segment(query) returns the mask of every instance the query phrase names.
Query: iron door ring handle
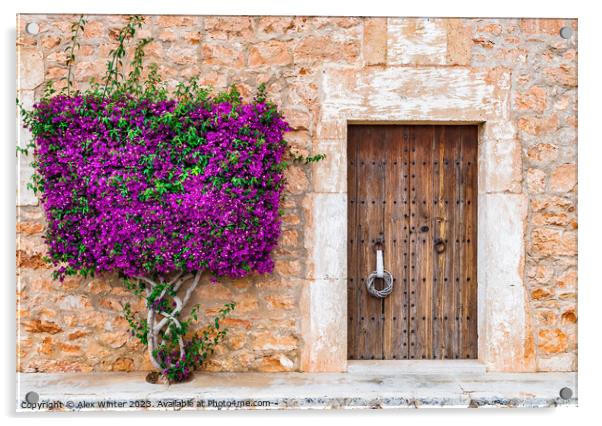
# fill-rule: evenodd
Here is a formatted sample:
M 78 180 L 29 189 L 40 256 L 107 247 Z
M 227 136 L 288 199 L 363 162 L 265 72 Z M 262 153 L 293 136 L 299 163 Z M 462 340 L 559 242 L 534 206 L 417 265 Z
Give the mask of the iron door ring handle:
M 446 248 L 446 245 L 444 241 L 440 239 L 439 239 L 435 241 L 435 243 L 434 247 L 436 252 L 439 253 L 439 254 L 444 252 Z

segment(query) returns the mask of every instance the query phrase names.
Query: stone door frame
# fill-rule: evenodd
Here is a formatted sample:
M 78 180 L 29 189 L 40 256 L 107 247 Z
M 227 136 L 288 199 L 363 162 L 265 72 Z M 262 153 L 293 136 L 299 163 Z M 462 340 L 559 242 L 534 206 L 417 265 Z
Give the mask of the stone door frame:
M 504 69 L 482 70 L 459 67 L 436 66 L 421 68 L 399 66 L 390 68 L 372 67 L 361 68 L 335 67 L 322 70 L 320 110 L 313 150 L 326 154 L 326 160 L 315 165 L 312 171 L 312 192 L 308 195 L 305 210 L 307 224 L 306 247 L 308 254 L 308 278 L 301 297 L 301 330 L 303 338 L 300 361 L 300 371 L 328 372 L 347 371 L 347 125 L 354 124 L 479 124 L 478 165 L 478 229 L 477 252 L 478 287 L 478 359 L 491 371 L 533 371 L 535 361 L 531 326 L 527 312 L 528 301 L 524 275 L 525 240 L 524 236 L 527 214 L 527 196 L 522 192 L 521 147 L 511 120 L 510 73 Z

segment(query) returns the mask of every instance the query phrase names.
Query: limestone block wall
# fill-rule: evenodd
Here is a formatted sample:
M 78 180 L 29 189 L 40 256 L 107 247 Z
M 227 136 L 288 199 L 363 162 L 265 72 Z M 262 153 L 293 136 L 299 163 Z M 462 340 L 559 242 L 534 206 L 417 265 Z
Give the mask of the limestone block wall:
M 515 343 L 524 359 L 496 366 L 507 370 L 576 371 L 577 212 L 577 20 L 547 19 L 415 19 L 401 18 L 148 16 L 139 36 L 155 38 L 147 50 L 147 62 L 155 62 L 171 88 L 181 79 L 199 74 L 201 82 L 219 89 L 235 83 L 245 98 L 250 98 L 259 83 L 266 83 L 271 98 L 280 105 L 293 129 L 286 137 L 302 153 L 326 153 L 328 159 L 312 167 L 293 167 L 289 170 L 280 247 L 275 251 L 276 270 L 273 275 L 203 283 L 195 297 L 209 316 L 230 299 L 239 305 L 226 324 L 232 332 L 206 367 L 218 371 L 279 371 L 343 369 L 344 353 L 332 358 L 322 357 L 319 351 L 329 352 L 331 340 L 346 341 L 344 327 L 334 330 L 324 326 L 323 317 L 340 315 L 339 324 L 347 323 L 339 301 L 322 298 L 335 285 L 344 299 L 345 283 L 332 279 L 345 264 L 318 262 L 318 258 L 345 259 L 336 254 L 347 248 L 327 241 L 316 231 L 318 224 L 344 211 L 346 189 L 344 145 L 331 142 L 340 139 L 340 128 L 327 121 L 340 104 L 353 115 L 354 108 L 377 118 L 381 104 L 383 122 L 397 104 L 385 105 L 388 101 L 413 104 L 399 106 L 427 116 L 429 106 L 414 100 L 432 99 L 440 92 L 452 94 L 453 99 L 440 98 L 436 107 L 444 116 L 446 105 L 457 118 L 463 111 L 462 97 L 473 89 L 471 79 L 481 79 L 493 89 L 485 93 L 472 92 L 471 99 L 484 98 L 484 110 L 495 109 L 503 120 L 480 150 L 480 157 L 487 161 L 487 172 L 479 181 L 491 210 L 520 209 L 518 222 L 507 225 L 518 234 L 518 264 L 503 273 L 521 283 L 516 293 L 521 312 L 504 312 L 501 303 L 496 328 L 488 333 L 504 334 L 504 318 L 519 315 L 525 330 L 522 338 Z M 19 371 L 126 371 L 151 369 L 142 347 L 130 335 L 121 309 L 126 302 L 141 308 L 141 302 L 123 289 L 117 277 L 109 276 L 54 282 L 43 260 L 45 224 L 41 207 L 26 185 L 31 173 L 31 158 L 19 156 L 19 187 L 17 191 L 17 354 Z M 76 15 L 19 15 L 17 21 L 18 97 L 29 106 L 41 95 L 45 82 L 66 76 L 64 48 L 69 44 L 69 28 Z M 76 84 L 83 89 L 91 77 L 101 77 L 118 29 L 125 23 L 125 16 L 89 16 L 75 67 Z M 335 83 L 359 88 L 362 96 L 338 100 L 331 76 L 340 76 Z M 386 89 L 387 76 L 408 76 L 402 88 Z M 561 27 L 570 26 L 575 33 L 568 41 L 558 35 Z M 39 34 L 31 35 L 24 31 L 28 22 L 39 24 Z M 330 232 L 345 233 L 345 217 Z M 515 201 L 500 203 L 496 196 L 502 194 Z M 385 87 L 384 92 L 365 93 L 373 88 Z M 22 129 L 20 144 L 30 136 Z M 495 227 L 487 224 L 487 232 L 495 233 Z

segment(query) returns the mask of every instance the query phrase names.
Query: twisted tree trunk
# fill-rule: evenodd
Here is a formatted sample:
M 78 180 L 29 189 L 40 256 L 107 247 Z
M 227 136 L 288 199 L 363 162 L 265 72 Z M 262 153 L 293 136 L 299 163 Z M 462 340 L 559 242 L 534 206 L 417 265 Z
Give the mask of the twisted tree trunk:
M 164 344 L 164 338 L 171 333 L 170 326 L 175 325 L 178 329 L 181 325 L 177 318 L 189 301 L 201 278 L 203 272 L 199 271 L 194 274 L 186 274 L 180 273 L 169 282 L 163 289 L 160 295 L 153 300 L 149 300 L 149 297 L 157 286 L 161 284 L 146 277 L 135 277 L 139 280 L 145 283 L 147 296 L 146 301 L 146 306 L 148 311 L 147 320 L 148 332 L 147 337 L 149 354 L 152 365 L 158 370 L 168 367 L 173 367 L 176 365 L 172 362 L 162 367 L 156 355 L 159 345 Z M 170 290 L 174 293 L 170 296 L 176 304 L 171 310 L 168 309 L 164 310 L 160 309 L 160 304 L 154 304 L 157 300 L 161 301 Z M 186 354 L 183 340 L 181 335 L 178 335 L 178 343 L 180 354 L 180 359 L 184 358 Z M 178 295 L 179 290 L 186 288 L 182 297 Z

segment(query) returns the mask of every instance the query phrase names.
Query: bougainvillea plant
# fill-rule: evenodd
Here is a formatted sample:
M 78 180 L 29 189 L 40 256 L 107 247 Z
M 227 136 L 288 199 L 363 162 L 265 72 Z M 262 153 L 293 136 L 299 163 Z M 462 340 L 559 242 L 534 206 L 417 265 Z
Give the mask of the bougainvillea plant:
M 85 30 L 83 17 L 72 26 L 72 44 L 68 54 L 68 80 L 65 88 L 57 93 L 50 84 L 42 99 L 29 111 L 20 108 L 25 124 L 31 131 L 35 173 L 32 185 L 44 208 L 48 223 L 45 239 L 49 248 L 48 261 L 54 265 L 56 278 L 77 274 L 85 277 L 101 273 L 118 272 L 128 288 L 145 298 L 146 316 L 134 311 L 126 304 L 125 314 L 134 335 L 147 346 L 152 365 L 170 381 L 184 381 L 203 363 L 226 333 L 219 323 L 235 307 L 234 303 L 227 303 L 213 321 L 200 332 L 191 327 L 198 319 L 199 307 L 194 305 L 185 319 L 183 312 L 204 273 L 212 277 L 241 277 L 251 273 L 270 273 L 274 265 L 270 255 L 279 238 L 281 225 L 279 205 L 284 185 L 283 173 L 291 156 L 283 136 L 289 128 L 276 106 L 268 101 L 263 86 L 252 101 L 244 103 L 235 88 L 213 95 L 194 78 L 178 85 L 174 93 L 169 93 L 153 65 L 142 81 L 144 49 L 151 39 L 137 40 L 127 76 L 123 64 L 127 46 L 143 23 L 143 18 L 134 15 L 118 35 L 119 46 L 112 51 L 104 79 L 84 92 L 72 90 L 71 68 L 78 45 L 76 36 Z M 293 155 L 293 160 L 318 161 L 322 156 L 301 158 Z

